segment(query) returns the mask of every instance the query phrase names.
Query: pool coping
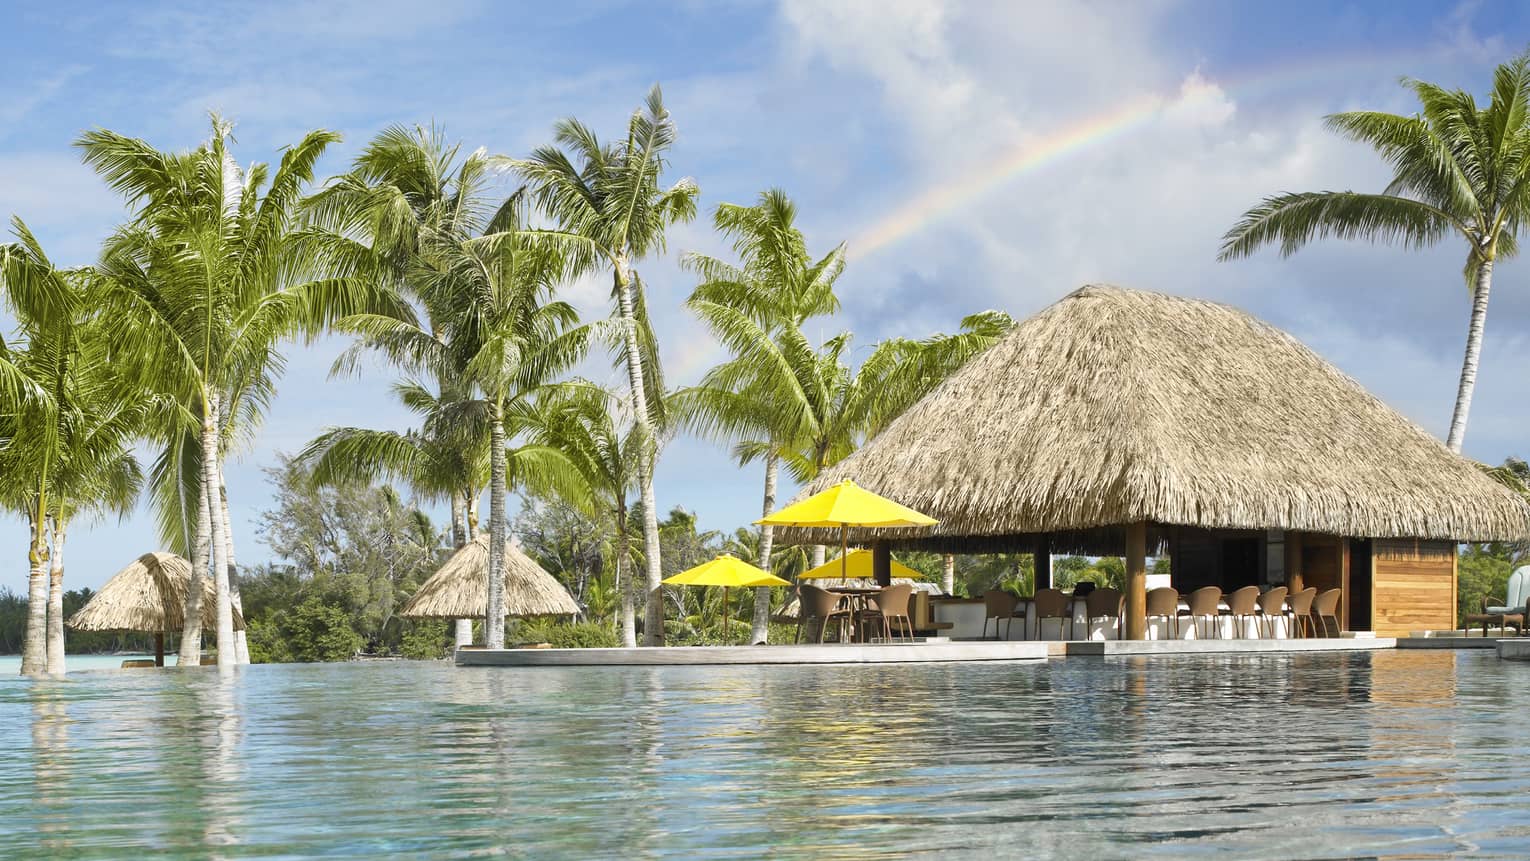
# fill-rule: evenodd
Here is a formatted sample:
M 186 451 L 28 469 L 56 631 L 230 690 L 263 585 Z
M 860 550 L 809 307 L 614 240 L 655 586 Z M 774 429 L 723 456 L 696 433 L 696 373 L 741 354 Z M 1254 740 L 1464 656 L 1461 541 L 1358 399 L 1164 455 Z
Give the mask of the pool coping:
M 1005 661 L 1042 661 L 1048 659 L 1048 642 L 1000 641 L 948 641 L 940 642 L 885 644 L 818 644 L 755 646 L 711 646 L 565 649 L 458 649 L 454 656 L 457 666 L 621 666 L 870 664 Z
M 834 644 L 558 649 L 539 648 L 485 649 L 459 649 L 453 657 L 457 666 L 644 666 L 880 664 L 1015 661 L 1040 661 L 1056 657 L 1109 657 L 1184 654 L 1262 654 L 1383 650 L 1396 648 L 1400 641 L 1394 638 L 1341 638 L 1299 639 L 1095 641 L 939 641 L 910 643 Z

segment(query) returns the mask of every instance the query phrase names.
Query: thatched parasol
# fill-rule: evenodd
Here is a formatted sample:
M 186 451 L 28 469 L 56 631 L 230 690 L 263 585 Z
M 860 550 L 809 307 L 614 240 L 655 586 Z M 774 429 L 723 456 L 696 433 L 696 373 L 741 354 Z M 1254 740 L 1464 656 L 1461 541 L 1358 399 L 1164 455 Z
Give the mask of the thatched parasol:
M 1373 537 L 1448 540 L 1518 540 L 1530 535 L 1530 506 L 1289 335 L 1238 310 L 1216 303 L 1104 286 L 1087 286 L 1025 321 L 917 403 L 868 444 L 802 489 L 804 497 L 848 478 L 940 521 L 931 531 L 852 529 L 852 541 L 892 538 L 895 545 L 980 552 L 987 538 L 1051 532 L 1084 544 L 1115 526 L 1142 521 L 1213 528 L 1281 529 Z M 827 530 L 777 529 L 785 542 L 823 543 L 839 537 Z
M 157 662 L 162 665 L 163 635 L 167 632 L 179 632 L 184 626 L 184 605 L 191 578 L 191 565 L 183 558 L 171 553 L 155 552 L 144 554 L 109 579 L 67 623 L 70 628 L 83 631 L 130 631 L 156 634 Z M 216 590 L 212 580 L 204 575 L 199 578 L 203 591 L 201 609 L 204 629 L 216 629 Z M 233 608 L 234 630 L 243 630 L 246 624 L 238 609 Z
M 481 534 L 453 555 L 438 571 L 425 581 L 400 610 L 400 615 L 415 618 L 481 618 L 487 614 L 489 547 L 488 536 Z M 507 616 L 520 617 L 578 614 L 579 606 L 561 583 L 515 546 L 506 542 L 505 608 Z

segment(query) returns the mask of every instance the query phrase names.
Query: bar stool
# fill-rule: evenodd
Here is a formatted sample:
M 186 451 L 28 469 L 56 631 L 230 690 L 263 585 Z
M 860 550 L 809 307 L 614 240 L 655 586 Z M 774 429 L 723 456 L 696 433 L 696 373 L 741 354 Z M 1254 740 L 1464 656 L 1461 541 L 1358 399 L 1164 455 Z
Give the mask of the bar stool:
M 1287 601 L 1292 637 L 1306 637 L 1315 636 L 1316 632 L 1311 614 L 1314 600 L 1317 594 L 1317 587 L 1309 587 L 1295 593 L 1289 594 Z
M 1059 637 L 1062 638 L 1062 620 L 1067 619 L 1070 640 L 1074 630 L 1072 600 L 1071 596 L 1059 590 L 1049 588 L 1036 591 L 1032 601 L 1038 625 L 1038 640 L 1042 639 L 1045 619 L 1059 619 Z

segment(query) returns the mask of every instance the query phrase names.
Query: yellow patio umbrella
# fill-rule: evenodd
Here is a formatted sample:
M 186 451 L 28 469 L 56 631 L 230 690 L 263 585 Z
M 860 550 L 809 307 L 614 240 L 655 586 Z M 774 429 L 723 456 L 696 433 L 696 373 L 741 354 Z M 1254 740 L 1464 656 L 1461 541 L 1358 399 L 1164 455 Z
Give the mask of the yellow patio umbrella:
M 728 604 L 728 590 L 733 587 L 787 586 L 790 582 L 766 572 L 729 554 L 723 554 L 703 564 L 671 576 L 661 582 L 670 585 L 721 586 L 724 590 L 723 606 L 726 612 Z
M 857 486 L 851 481 L 846 481 L 756 521 L 760 525 L 812 528 L 839 528 L 842 548 L 840 560 L 841 576 L 845 576 L 848 569 L 847 529 L 851 526 L 868 527 L 918 527 L 936 525 L 936 520 Z
M 860 549 L 850 553 L 846 559 L 836 559 L 798 575 L 798 580 L 827 579 L 838 579 L 846 576 L 859 579 L 871 579 L 874 575 L 874 561 L 872 551 Z M 891 560 L 891 576 L 897 578 L 923 579 L 923 573 L 893 560 Z

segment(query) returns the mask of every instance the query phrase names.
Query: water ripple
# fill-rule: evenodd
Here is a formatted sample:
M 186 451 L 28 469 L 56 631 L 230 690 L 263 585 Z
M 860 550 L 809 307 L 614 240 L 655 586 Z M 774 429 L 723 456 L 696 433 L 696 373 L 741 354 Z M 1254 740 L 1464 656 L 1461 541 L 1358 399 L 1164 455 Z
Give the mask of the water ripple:
M 223 677 L 213 670 L 78 673 L 65 680 L 0 682 L 0 857 L 183 857 L 872 858 L 992 856 L 1131 858 L 1214 854 L 1254 858 L 1524 856 L 1530 848 L 1522 733 L 1530 670 L 1478 653 L 1385 653 L 1065 660 L 1039 664 L 807 667 L 475 669 L 409 663 L 251 667 Z

